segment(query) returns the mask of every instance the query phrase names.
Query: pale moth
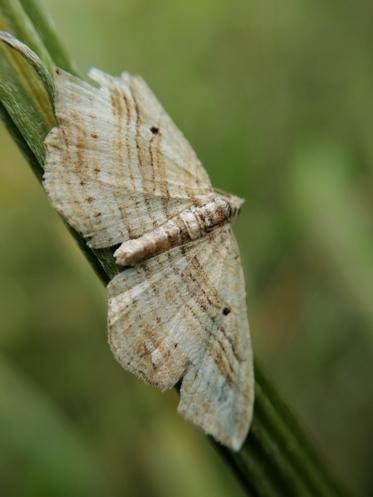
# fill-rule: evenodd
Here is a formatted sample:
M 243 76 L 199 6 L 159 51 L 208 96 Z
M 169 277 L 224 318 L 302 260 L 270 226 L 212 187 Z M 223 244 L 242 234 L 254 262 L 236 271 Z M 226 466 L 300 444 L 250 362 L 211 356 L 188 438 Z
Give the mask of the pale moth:
M 52 204 L 74 228 L 84 236 L 91 248 L 118 247 L 114 254 L 117 264 L 126 268 L 108 283 L 108 336 L 112 351 L 123 368 L 165 391 L 181 381 L 179 412 L 217 440 L 234 450 L 239 450 L 247 434 L 252 417 L 254 394 L 252 353 L 246 308 L 245 285 L 238 247 L 231 228 L 231 222 L 238 213 L 243 200 L 232 195 L 217 192 L 212 186 L 206 172 L 189 144 L 142 79 L 125 73 L 115 78 L 93 68 L 89 75 L 99 86 L 93 86 L 60 70 L 55 73 L 55 109 L 58 125 L 47 135 L 44 185 Z

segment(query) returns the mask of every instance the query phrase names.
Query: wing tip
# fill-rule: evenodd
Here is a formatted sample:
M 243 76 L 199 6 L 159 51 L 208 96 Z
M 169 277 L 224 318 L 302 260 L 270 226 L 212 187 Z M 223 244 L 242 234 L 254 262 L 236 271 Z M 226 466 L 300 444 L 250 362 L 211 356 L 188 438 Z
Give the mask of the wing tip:
M 245 423 L 241 423 L 237 426 L 230 430 L 222 426 L 218 419 L 212 415 L 208 416 L 199 412 L 195 412 L 191 411 L 188 405 L 186 407 L 181 397 L 177 410 L 177 411 L 183 418 L 202 429 L 205 434 L 210 436 L 217 442 L 235 452 L 240 451 L 248 434 L 252 421 L 252 408 L 250 407 L 248 412 L 245 417 Z
M 238 390 L 230 390 L 230 396 L 229 400 L 221 401 L 209 388 L 209 382 L 198 381 L 195 372 L 188 370 L 183 380 L 180 391 L 180 401 L 177 410 L 184 418 L 201 428 L 206 434 L 210 435 L 218 442 L 235 452 L 240 450 L 246 438 L 252 423 L 254 404 L 254 374 L 251 360 L 248 360 L 244 383 Z

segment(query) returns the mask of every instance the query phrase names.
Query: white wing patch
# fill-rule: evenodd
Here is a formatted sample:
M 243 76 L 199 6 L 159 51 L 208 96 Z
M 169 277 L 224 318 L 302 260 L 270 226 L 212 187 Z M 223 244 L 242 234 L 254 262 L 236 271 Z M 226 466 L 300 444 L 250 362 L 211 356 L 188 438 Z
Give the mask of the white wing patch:
M 109 341 L 114 354 L 123 367 L 163 390 L 170 388 L 183 378 L 179 411 L 186 418 L 199 425 L 218 440 L 236 450 L 240 447 L 250 425 L 253 403 L 253 378 L 250 342 L 246 308 L 244 282 L 239 261 L 239 252 L 230 227 L 226 225 L 217 229 L 207 236 L 186 246 L 173 249 L 121 273 L 112 280 L 108 286 L 109 302 Z

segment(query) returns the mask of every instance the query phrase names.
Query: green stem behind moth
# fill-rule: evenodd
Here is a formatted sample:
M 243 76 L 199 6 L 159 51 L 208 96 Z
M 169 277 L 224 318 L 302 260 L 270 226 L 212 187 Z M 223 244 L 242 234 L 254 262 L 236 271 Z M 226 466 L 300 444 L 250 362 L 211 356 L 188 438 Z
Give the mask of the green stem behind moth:
M 34 26 L 37 27 L 37 31 L 41 41 L 46 48 L 54 64 L 60 68 L 72 74 L 76 74 L 75 66 L 68 57 L 55 32 L 52 19 L 47 14 L 45 10 L 41 9 L 37 0 L 20 0 L 26 14 Z

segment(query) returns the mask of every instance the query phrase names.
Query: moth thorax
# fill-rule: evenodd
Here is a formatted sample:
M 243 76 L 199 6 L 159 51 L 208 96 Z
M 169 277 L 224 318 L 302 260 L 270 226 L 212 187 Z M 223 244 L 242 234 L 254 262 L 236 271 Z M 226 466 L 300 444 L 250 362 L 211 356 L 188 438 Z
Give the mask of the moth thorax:
M 123 242 L 114 254 L 117 264 L 124 266 L 134 265 L 144 260 L 178 246 L 184 245 L 204 236 L 215 228 L 229 221 L 238 214 L 242 202 L 239 198 L 229 195 L 218 195 L 211 197 L 207 197 L 205 202 L 200 200 L 197 205 L 193 205 L 167 221 L 162 225 L 146 233 L 138 238 Z

